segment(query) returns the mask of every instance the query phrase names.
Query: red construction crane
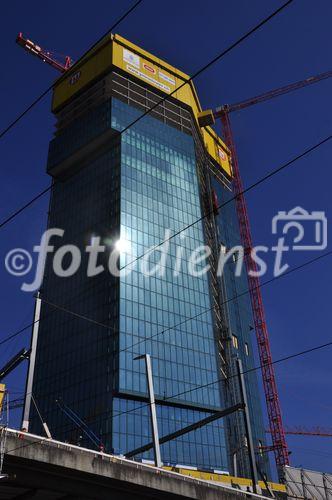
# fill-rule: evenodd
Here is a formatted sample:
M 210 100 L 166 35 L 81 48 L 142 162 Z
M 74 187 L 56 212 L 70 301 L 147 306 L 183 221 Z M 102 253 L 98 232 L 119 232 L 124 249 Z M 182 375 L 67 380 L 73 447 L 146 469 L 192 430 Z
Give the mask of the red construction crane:
M 22 47 L 28 52 L 33 55 L 39 58 L 44 62 L 50 65 L 62 73 L 68 70 L 71 66 L 73 62 L 70 56 L 64 56 L 65 61 L 62 63 L 58 61 L 54 58 L 52 53 L 43 49 L 39 46 L 30 40 L 24 38 L 22 33 L 19 33 L 16 39 L 16 43 Z
M 241 110 L 254 105 L 288 93 L 328 78 L 332 76 L 332 70 L 265 93 L 238 103 L 217 108 L 216 111 L 203 112 L 199 121 L 201 126 L 213 125 L 216 118 L 221 118 L 224 139 L 231 152 L 233 173 L 233 183 L 241 240 L 244 249 L 247 274 L 255 328 L 262 372 L 262 376 L 272 441 L 272 447 L 268 447 L 274 451 L 277 468 L 282 477 L 282 467 L 289 464 L 289 453 L 285 437 L 286 433 L 283 426 L 281 411 L 272 359 L 268 332 L 266 323 L 259 278 L 248 271 L 259 271 L 256 262 L 252 259 L 251 254 L 253 247 L 247 208 L 243 191 L 243 186 L 240 174 L 238 159 L 229 116 L 231 112 Z

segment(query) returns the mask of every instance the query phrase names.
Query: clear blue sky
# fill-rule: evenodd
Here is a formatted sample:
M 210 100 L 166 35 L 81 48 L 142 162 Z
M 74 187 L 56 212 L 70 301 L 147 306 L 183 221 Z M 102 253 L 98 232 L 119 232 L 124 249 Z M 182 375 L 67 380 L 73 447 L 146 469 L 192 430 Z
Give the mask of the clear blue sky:
M 332 4 L 325 0 L 295 0 L 291 6 L 196 80 L 196 84 L 203 106 L 212 108 L 225 103 L 232 103 L 291 82 L 331 69 L 330 56 Z M 19 30 L 42 46 L 77 59 L 131 4 L 127 1 L 66 2 L 62 0 L 50 3 L 38 0 L 29 3 L 13 0 L 2 5 L 1 51 L 2 71 L 0 86 L 1 104 L 0 129 L 4 127 L 54 80 L 56 72 L 15 45 L 15 38 Z M 229 2 L 210 0 L 199 2 L 170 0 L 166 3 L 144 0 L 142 4 L 116 31 L 139 45 L 191 74 L 282 3 L 274 0 L 236 0 Z M 249 184 L 332 132 L 331 103 L 332 79 L 235 114 L 232 119 L 244 184 Z M 331 324 L 331 257 L 264 288 L 263 292 L 274 359 L 332 339 Z M 271 218 L 280 210 L 289 210 L 299 204 L 308 210 L 324 210 L 329 218 L 332 207 L 330 192 L 332 143 L 328 143 L 314 153 L 251 192 L 247 197 L 254 243 L 271 246 L 276 241 L 271 235 Z M 49 184 L 45 171 L 48 143 L 52 135 L 54 123 L 48 97 L 31 111 L 0 143 L 2 174 L 0 205 L 1 220 Z M 285 424 L 292 426 L 331 426 L 331 365 L 332 347 L 321 351 L 275 366 Z M 1 338 L 32 321 L 33 296 L 20 291 L 21 281 L 7 274 L 3 264 L 6 253 L 12 248 L 21 247 L 31 250 L 38 242 L 46 224 L 48 200 L 46 195 L 1 231 L 0 268 Z M 322 438 L 288 437 L 293 465 L 331 472 L 332 439 Z M 0 349 L 1 365 L 22 346 L 28 346 L 30 331 Z M 25 371 L 22 367 L 6 380 L 13 397 L 24 388 Z M 319 253 L 297 252 L 290 260 L 293 266 L 312 258 Z M 12 412 L 11 425 L 18 423 L 18 412 Z

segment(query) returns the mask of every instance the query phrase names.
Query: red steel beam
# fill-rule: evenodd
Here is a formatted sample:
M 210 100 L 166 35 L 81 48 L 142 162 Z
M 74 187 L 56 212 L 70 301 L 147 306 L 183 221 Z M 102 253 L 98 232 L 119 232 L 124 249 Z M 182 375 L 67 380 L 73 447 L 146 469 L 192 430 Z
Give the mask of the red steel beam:
M 26 51 L 42 60 L 53 67 L 59 71 L 63 73 L 68 70 L 72 63 L 71 57 L 67 56 L 65 58 L 65 63 L 63 64 L 55 59 L 50 52 L 46 51 L 36 44 L 30 40 L 24 38 L 22 33 L 19 33 L 16 39 L 16 43 L 26 50 Z

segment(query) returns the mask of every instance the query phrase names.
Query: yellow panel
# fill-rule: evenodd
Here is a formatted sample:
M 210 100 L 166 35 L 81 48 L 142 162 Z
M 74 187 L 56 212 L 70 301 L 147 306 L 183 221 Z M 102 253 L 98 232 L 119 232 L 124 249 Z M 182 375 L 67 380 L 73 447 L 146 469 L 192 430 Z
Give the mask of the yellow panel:
M 189 79 L 189 75 L 188 75 L 164 61 L 160 59 L 129 41 L 117 34 L 113 36 L 115 42 L 121 44 L 134 51 L 138 53 L 148 60 L 155 63 L 160 65 L 165 69 L 176 74 L 180 78 L 184 80 Z
M 163 467 L 164 469 L 169 470 L 174 470 L 180 474 L 196 478 L 197 479 L 203 479 L 203 480 L 219 482 L 227 484 L 237 484 L 241 486 L 251 486 L 252 482 L 250 479 L 246 478 L 237 477 L 229 475 L 216 473 L 212 472 L 207 472 L 199 470 L 171 467 Z M 270 488 L 275 491 L 286 492 L 286 488 L 283 484 L 271 482 L 267 482 Z M 259 485 L 262 489 L 266 489 L 264 482 L 259 481 Z
M 168 94 L 172 93 L 176 89 L 179 84 L 179 80 L 176 76 L 165 69 L 158 64 L 158 61 L 152 63 L 150 60 L 143 57 L 137 53 L 124 46 L 119 44 L 115 41 L 113 45 L 113 64 L 134 76 Z
M 93 52 L 91 57 L 86 57 L 74 65 L 72 69 L 56 82 L 53 95 L 52 111 L 56 112 L 60 106 L 64 104 L 75 94 L 105 72 L 111 67 L 112 61 L 111 51 L 112 47 L 111 43 L 107 43 L 107 44 Z
M 219 164 L 227 173 L 228 175 L 232 176 L 232 171 L 231 167 L 230 154 L 228 149 L 218 136 L 214 132 L 209 126 L 204 129 L 202 128 L 204 141 L 207 149 L 209 153 Z
M 0 411 L 1 413 L 4 398 L 5 392 L 5 384 L 0 384 Z

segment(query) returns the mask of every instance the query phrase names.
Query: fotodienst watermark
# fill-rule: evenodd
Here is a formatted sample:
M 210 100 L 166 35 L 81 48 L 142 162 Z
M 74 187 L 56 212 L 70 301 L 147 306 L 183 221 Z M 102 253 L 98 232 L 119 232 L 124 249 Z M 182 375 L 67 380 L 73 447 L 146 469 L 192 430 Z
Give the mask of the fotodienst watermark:
M 166 230 L 162 242 L 150 247 L 140 255 L 135 255 L 132 242 L 123 234 L 110 245 L 105 243 L 100 236 L 92 236 L 89 244 L 82 249 L 73 244 L 60 244 L 65 234 L 64 228 L 50 228 L 43 233 L 39 243 L 33 247 L 32 253 L 22 248 L 16 248 L 9 251 L 5 258 L 5 267 L 10 274 L 16 277 L 26 276 L 34 267 L 35 271 L 32 281 L 22 283 L 21 290 L 27 292 L 35 292 L 41 287 L 46 267 L 51 267 L 56 276 L 64 279 L 75 275 L 82 267 L 82 261 L 87 265 L 84 272 L 89 279 L 107 271 L 113 276 L 118 277 L 127 275 L 137 269 L 146 279 L 155 276 L 162 278 L 171 269 L 174 280 L 186 268 L 185 272 L 194 277 L 201 277 L 210 271 L 211 267 L 209 261 L 216 250 L 207 245 L 184 245 L 184 241 L 191 236 L 184 230 L 176 244 L 171 229 Z M 249 250 L 249 257 L 253 267 L 247 272 L 254 276 L 260 277 L 267 273 L 268 267 L 264 255 L 273 252 L 273 277 L 278 276 L 286 272 L 289 266 L 284 257 L 288 251 L 317 251 L 327 248 L 327 219 L 324 212 L 320 211 L 309 212 L 299 206 L 287 212 L 281 210 L 272 219 L 272 234 L 277 236 L 276 244 L 271 246 L 259 245 Z M 233 263 L 235 276 L 240 276 L 244 271 L 245 260 L 248 256 L 248 250 L 239 245 L 228 248 L 225 244 L 220 243 L 217 250 L 217 276 L 223 275 L 226 264 Z M 173 245 L 172 258 L 170 252 L 170 245 Z M 121 259 L 126 262 L 121 266 Z M 101 263 L 101 253 L 104 257 Z

